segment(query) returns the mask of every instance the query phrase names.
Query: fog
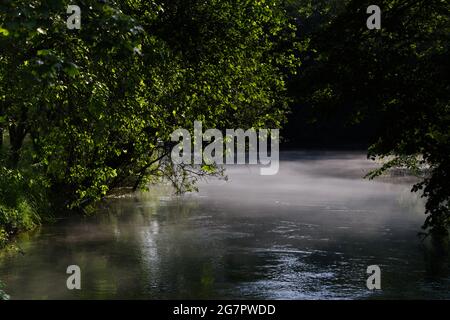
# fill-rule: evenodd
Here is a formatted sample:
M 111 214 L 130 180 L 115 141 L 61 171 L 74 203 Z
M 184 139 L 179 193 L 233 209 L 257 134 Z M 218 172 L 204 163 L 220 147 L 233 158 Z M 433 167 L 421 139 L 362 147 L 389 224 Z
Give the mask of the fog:
M 229 166 L 227 170 L 228 180 L 211 179 L 200 183 L 198 192 L 175 197 L 166 187 L 152 187 L 151 192 L 108 200 L 94 217 L 76 217 L 47 226 L 19 238 L 17 242 L 23 253 L 0 256 L 0 278 L 13 299 L 79 298 L 90 299 L 106 298 L 137 299 L 339 299 L 406 298 L 449 298 L 450 272 L 448 260 L 444 254 L 431 248 L 417 236 L 425 217 L 422 198 L 410 192 L 412 177 L 386 177 L 371 182 L 362 178 L 378 164 L 367 160 L 363 152 L 282 152 L 279 174 L 271 176 L 261 176 L 259 166 Z M 78 264 L 82 271 L 82 291 L 68 291 L 65 286 L 67 265 Z M 372 264 L 381 268 L 381 290 L 371 291 L 366 287 L 367 269 Z

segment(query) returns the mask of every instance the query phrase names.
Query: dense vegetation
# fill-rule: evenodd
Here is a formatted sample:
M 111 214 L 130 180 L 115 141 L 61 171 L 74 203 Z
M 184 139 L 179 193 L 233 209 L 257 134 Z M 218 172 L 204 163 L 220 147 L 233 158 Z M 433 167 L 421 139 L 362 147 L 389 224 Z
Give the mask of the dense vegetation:
M 208 128 L 279 128 L 286 120 L 290 100 L 295 121 L 313 120 L 317 123 L 328 117 L 348 118 L 349 123 L 371 125 L 369 156 L 393 156 L 384 169 L 402 164 L 414 170 L 427 164 L 429 171 L 414 189 L 421 190 L 428 201 L 425 228 L 436 233 L 446 233 L 450 218 L 449 208 L 450 124 L 448 76 L 449 5 L 443 0 L 414 1 L 378 0 L 383 13 L 382 30 L 368 30 L 366 25 L 368 1 L 313 0 L 76 0 L 82 11 L 82 30 L 69 30 L 66 26 L 66 7 L 74 1 L 2 0 L 0 8 L 0 244 L 18 231 L 28 229 L 62 209 L 85 209 L 106 195 L 119 189 L 136 190 L 162 178 L 169 179 L 180 191 L 191 190 L 197 177 L 216 172 L 214 167 L 204 165 L 194 169 L 172 164 L 168 157 L 173 145 L 169 135 L 179 127 L 191 129 L 195 120 L 201 120 Z M 299 136 L 302 128 L 295 124 Z
M 302 110 L 296 114 L 307 115 L 318 123 L 326 117 L 345 118 L 349 124 L 362 126 L 360 132 L 366 133 L 370 158 L 386 157 L 387 161 L 384 167 L 370 174 L 371 179 L 392 167 L 404 166 L 421 177 L 422 182 L 414 186 L 413 191 L 421 191 L 426 200 L 427 218 L 423 228 L 435 234 L 447 234 L 450 221 L 450 99 L 449 76 L 450 4 L 443 0 L 413 1 L 380 0 L 375 2 L 382 10 L 382 30 L 369 30 L 365 23 L 368 16 L 366 9 L 374 1 L 327 1 L 304 1 L 296 2 L 302 17 L 299 24 L 299 37 L 310 44 L 305 59 L 305 63 L 292 83 Z M 364 130 L 370 127 L 369 134 Z
M 8 235 L 38 223 L 42 212 L 51 212 L 58 208 L 84 208 L 119 188 L 135 189 L 146 186 L 149 181 L 164 177 L 169 179 L 181 190 L 190 190 L 199 175 L 215 173 L 211 165 L 193 169 L 173 165 L 167 157 L 171 150 L 170 134 L 179 127 L 191 129 L 195 120 L 201 120 L 208 128 L 278 128 L 284 120 L 287 107 L 285 84 L 287 73 L 295 67 L 295 28 L 289 22 L 280 0 L 222 1 L 178 0 L 76 1 L 82 12 L 82 30 L 69 30 L 66 25 L 66 10 L 71 1 L 6 0 L 0 3 L 0 127 L 3 144 L 1 161 L 0 208 L 0 239 L 6 239 Z

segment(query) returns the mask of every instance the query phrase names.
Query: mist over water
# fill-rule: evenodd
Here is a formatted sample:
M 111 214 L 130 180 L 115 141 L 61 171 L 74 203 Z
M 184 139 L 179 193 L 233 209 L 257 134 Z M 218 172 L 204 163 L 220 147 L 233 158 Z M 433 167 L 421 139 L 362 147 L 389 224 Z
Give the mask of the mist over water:
M 433 248 L 417 236 L 424 219 L 423 201 L 415 194 L 410 193 L 412 180 L 405 178 L 388 178 L 372 181 L 365 180 L 362 176 L 377 166 L 361 152 L 324 152 L 299 151 L 282 153 L 279 174 L 272 176 L 260 176 L 259 166 L 228 166 L 228 181 L 214 179 L 200 184 L 200 192 L 175 197 L 162 187 L 147 193 L 109 200 L 96 216 L 68 219 L 21 236 L 17 243 L 25 254 L 1 254 L 0 259 L 0 277 L 12 299 L 88 299 L 120 298 L 129 299 L 205 298 L 319 299 L 415 298 L 450 298 L 450 272 L 447 253 Z M 80 265 L 82 273 L 82 291 L 69 291 L 66 287 L 66 267 L 73 264 Z M 381 266 L 381 290 L 369 291 L 366 286 L 366 267 L 373 264 Z

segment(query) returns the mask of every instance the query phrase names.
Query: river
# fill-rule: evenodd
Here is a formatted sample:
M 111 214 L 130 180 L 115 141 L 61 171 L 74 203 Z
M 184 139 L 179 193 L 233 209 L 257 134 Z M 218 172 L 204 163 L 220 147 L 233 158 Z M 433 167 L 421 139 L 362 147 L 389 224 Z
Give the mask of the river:
M 93 216 L 64 219 L 20 236 L 16 243 L 23 253 L 1 253 L 0 258 L 0 278 L 12 299 L 273 299 L 417 299 L 450 298 L 450 271 L 447 254 L 420 240 L 417 235 L 424 220 L 423 202 L 418 195 L 410 193 L 411 181 L 406 178 L 386 178 L 373 182 L 361 178 L 376 164 L 367 160 L 363 152 L 292 151 L 283 153 L 279 173 L 274 176 L 260 176 L 258 166 L 229 166 L 228 181 L 214 179 L 199 184 L 199 192 L 174 197 L 167 188 L 155 187 L 151 192 L 109 199 Z M 69 291 L 66 286 L 66 267 L 77 264 L 81 269 L 82 289 Z M 368 265 L 378 265 L 381 270 L 381 290 L 369 291 L 366 286 Z

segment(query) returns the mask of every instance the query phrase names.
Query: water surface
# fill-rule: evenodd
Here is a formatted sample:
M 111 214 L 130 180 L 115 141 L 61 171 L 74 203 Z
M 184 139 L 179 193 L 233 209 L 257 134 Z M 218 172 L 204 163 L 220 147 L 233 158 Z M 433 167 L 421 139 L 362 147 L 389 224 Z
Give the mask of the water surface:
M 202 299 L 301 299 L 450 298 L 450 270 L 446 254 L 422 242 L 417 234 L 424 219 L 422 200 L 410 193 L 411 181 L 402 178 L 368 181 L 361 178 L 375 165 L 359 152 L 284 152 L 279 174 L 274 176 L 260 176 L 258 166 L 229 167 L 229 181 L 216 180 L 200 183 L 200 192 L 177 197 L 160 188 L 150 193 L 111 199 L 94 217 L 66 219 L 22 236 L 16 242 L 24 254 L 0 254 L 0 277 L 12 299 L 170 299 L 175 298 Z M 66 287 L 66 267 L 73 264 L 80 265 L 82 272 L 82 291 L 69 291 Z M 382 290 L 373 292 L 366 289 L 366 267 L 375 264 L 382 269 Z

